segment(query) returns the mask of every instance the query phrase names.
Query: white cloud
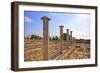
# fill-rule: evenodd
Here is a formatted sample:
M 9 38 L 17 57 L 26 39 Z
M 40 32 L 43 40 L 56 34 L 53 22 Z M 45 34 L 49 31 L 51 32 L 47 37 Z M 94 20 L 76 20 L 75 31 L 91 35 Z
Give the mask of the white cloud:
M 25 17 L 25 23 L 26 23 L 30 24 L 32 21 L 32 19 L 26 16 Z

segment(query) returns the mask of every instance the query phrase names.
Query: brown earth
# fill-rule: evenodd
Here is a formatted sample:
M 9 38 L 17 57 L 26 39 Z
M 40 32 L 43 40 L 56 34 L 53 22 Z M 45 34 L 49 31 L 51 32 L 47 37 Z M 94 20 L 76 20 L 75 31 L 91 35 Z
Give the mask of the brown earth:
M 43 40 L 39 40 L 33 39 L 34 40 L 26 39 L 24 41 L 24 61 L 42 61 L 43 57 L 42 56 L 42 46 L 43 48 L 42 44 L 43 46 L 42 41 Z M 82 46 L 83 47 L 78 46 L 80 47 L 76 46 L 74 47 L 64 54 L 60 59 L 64 60 L 67 59 L 85 59 L 90 58 L 90 48 L 89 48 Z M 56 53 L 59 49 L 60 50 L 59 46 L 60 48 L 60 45 L 58 41 L 49 41 L 48 58 L 49 56 L 49 59 L 51 55 L 52 57 L 52 54 Z M 65 44 L 64 48 L 66 46 Z

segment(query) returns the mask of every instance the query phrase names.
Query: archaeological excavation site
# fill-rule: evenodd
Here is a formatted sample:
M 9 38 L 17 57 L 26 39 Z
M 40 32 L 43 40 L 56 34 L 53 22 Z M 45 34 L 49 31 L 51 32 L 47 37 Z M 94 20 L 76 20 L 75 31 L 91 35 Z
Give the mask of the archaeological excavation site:
M 42 24 L 40 25 L 44 26 L 42 28 L 43 36 L 40 36 L 36 34 L 32 34 L 27 36 L 28 37 L 24 37 L 24 61 L 42 61 L 57 60 L 68 60 L 83 59 L 89 59 L 91 57 L 90 54 L 90 49 L 91 51 L 90 44 L 90 39 L 86 39 L 82 38 L 80 39 L 74 36 L 73 34 L 75 34 L 75 32 L 69 28 L 67 28 L 62 24 L 57 27 L 58 33 L 58 35 L 54 36 L 50 36 L 50 32 L 49 31 L 53 29 L 50 29 L 49 25 L 53 25 L 48 22 L 53 22 L 53 21 L 50 17 L 46 16 L 42 16 L 40 19 Z M 55 23 L 54 25 L 56 25 Z M 78 28 L 80 28 L 79 26 Z M 55 29 L 56 31 L 56 28 Z

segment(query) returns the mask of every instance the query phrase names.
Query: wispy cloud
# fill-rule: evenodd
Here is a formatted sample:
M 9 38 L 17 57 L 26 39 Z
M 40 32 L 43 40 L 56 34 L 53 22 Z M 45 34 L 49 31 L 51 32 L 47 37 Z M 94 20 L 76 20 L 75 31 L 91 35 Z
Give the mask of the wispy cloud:
M 30 24 L 32 21 L 33 20 L 29 17 L 25 16 L 25 21 L 24 19 L 25 23 L 26 23 Z

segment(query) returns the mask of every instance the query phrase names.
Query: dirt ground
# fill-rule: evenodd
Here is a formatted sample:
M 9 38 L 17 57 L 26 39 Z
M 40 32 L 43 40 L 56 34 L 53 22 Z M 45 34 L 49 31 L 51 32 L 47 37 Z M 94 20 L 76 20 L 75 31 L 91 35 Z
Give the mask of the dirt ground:
M 24 41 L 24 61 L 42 61 L 43 60 L 42 53 L 42 46 L 43 48 L 42 44 L 43 46 L 42 41 L 43 40 L 39 40 L 33 39 L 34 40 L 26 39 Z M 72 59 L 85 59 L 90 58 L 90 48 L 84 47 L 82 44 L 80 48 L 80 46 L 76 46 L 72 49 L 70 49 L 67 53 L 66 51 L 65 55 L 63 55 L 61 59 L 63 60 Z M 60 45 L 58 41 L 49 41 L 48 58 L 49 57 L 53 54 L 57 52 L 59 50 L 60 50 L 59 46 L 60 48 Z
M 69 52 L 65 53 L 65 54 L 62 59 L 64 60 L 65 59 L 86 59 L 90 58 L 90 48 L 84 47 L 77 46 L 73 47 L 70 51 L 69 49 Z
M 34 40 L 36 39 L 32 40 L 26 39 L 23 41 L 25 42 L 24 45 L 24 61 L 41 61 L 43 59 L 42 54 L 42 49 L 43 45 L 42 47 L 43 43 L 42 45 L 42 40 Z M 48 56 L 49 58 L 52 54 L 53 53 L 57 51 L 58 49 L 59 51 L 59 43 L 58 42 L 54 42 L 50 41 L 49 46 L 48 52 Z

